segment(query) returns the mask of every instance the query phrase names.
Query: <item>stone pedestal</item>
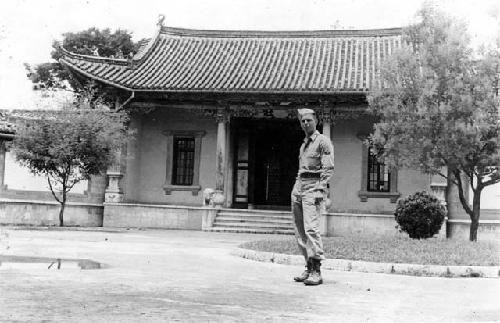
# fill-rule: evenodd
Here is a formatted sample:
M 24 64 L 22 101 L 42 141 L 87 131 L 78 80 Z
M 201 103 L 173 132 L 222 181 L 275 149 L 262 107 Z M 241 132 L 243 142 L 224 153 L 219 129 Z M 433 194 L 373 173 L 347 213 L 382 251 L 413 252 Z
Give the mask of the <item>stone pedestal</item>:
M 217 209 L 211 208 L 206 208 L 204 211 L 202 218 L 202 230 L 206 231 L 213 227 L 213 223 L 214 223 L 217 213 Z
M 108 180 L 108 185 L 106 189 L 105 196 L 105 202 L 112 202 L 116 203 L 123 202 L 124 196 L 123 191 L 121 188 L 121 180 L 123 176 L 124 175 L 120 172 L 110 171 L 107 172 Z

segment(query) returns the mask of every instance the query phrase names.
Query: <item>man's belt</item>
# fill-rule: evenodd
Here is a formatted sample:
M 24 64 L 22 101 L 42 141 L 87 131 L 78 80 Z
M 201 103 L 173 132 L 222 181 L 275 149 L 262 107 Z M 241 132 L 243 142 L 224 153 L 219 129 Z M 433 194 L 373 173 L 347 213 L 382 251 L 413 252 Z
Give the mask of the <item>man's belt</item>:
M 318 173 L 301 173 L 300 176 L 300 178 L 313 178 L 318 179 L 320 178 L 320 174 Z

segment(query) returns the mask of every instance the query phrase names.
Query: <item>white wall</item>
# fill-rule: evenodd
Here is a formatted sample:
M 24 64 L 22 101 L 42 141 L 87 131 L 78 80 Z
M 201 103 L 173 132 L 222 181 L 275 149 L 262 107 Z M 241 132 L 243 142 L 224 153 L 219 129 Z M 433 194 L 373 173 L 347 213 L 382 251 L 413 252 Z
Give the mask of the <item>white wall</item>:
M 33 175 L 26 167 L 22 167 L 19 163 L 15 161 L 15 158 L 12 153 L 8 151 L 6 154 L 5 167 L 5 176 L 4 183 L 8 189 L 15 190 L 40 191 L 50 191 L 45 177 L 37 176 Z M 83 180 L 72 188 L 71 193 L 83 193 L 87 190 L 88 182 Z
M 488 186 L 484 189 L 481 195 L 481 209 L 500 209 L 500 183 L 496 183 L 498 184 Z M 472 193 L 471 191 L 471 195 L 472 197 Z

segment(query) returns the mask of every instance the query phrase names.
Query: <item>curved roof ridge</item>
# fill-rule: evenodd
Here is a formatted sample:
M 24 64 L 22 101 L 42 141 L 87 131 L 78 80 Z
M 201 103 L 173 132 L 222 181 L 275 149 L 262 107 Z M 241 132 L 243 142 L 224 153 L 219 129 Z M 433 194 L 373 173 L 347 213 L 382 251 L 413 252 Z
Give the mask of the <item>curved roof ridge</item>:
M 157 30 L 154 36 L 148 40 L 147 44 L 146 44 L 139 49 L 137 53 L 133 56 L 132 60 L 135 62 L 142 60 L 150 51 L 153 46 L 157 43 L 160 37 L 159 37 L 163 29 L 161 25 L 157 28 Z
M 61 45 L 61 49 L 64 53 L 64 54 L 73 58 L 82 59 L 94 62 L 101 63 L 110 63 L 118 65 L 127 65 L 130 63 L 130 59 L 122 58 L 114 58 L 89 55 L 75 53 L 67 50 L 63 47 Z
M 298 30 L 294 31 L 290 30 L 277 31 L 263 30 L 204 30 L 162 26 L 160 32 L 163 34 L 192 37 L 236 38 L 326 38 L 349 37 L 363 37 L 392 36 L 401 35 L 403 28 L 401 27 L 374 29 L 325 30 Z

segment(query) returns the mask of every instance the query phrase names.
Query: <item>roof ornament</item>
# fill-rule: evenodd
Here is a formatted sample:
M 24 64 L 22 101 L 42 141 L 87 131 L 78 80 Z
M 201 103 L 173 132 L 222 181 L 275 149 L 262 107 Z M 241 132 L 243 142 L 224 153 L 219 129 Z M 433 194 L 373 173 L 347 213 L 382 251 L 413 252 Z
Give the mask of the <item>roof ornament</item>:
M 117 52 L 116 50 L 115 58 L 122 59 L 124 59 L 124 55 L 121 49 L 122 48 L 118 48 Z
M 98 48 L 94 45 L 93 45 L 91 50 L 94 57 L 95 56 L 100 56 L 99 53 Z
M 164 26 L 165 15 L 163 14 L 159 14 L 158 19 L 158 21 L 157 26 L 162 27 Z

